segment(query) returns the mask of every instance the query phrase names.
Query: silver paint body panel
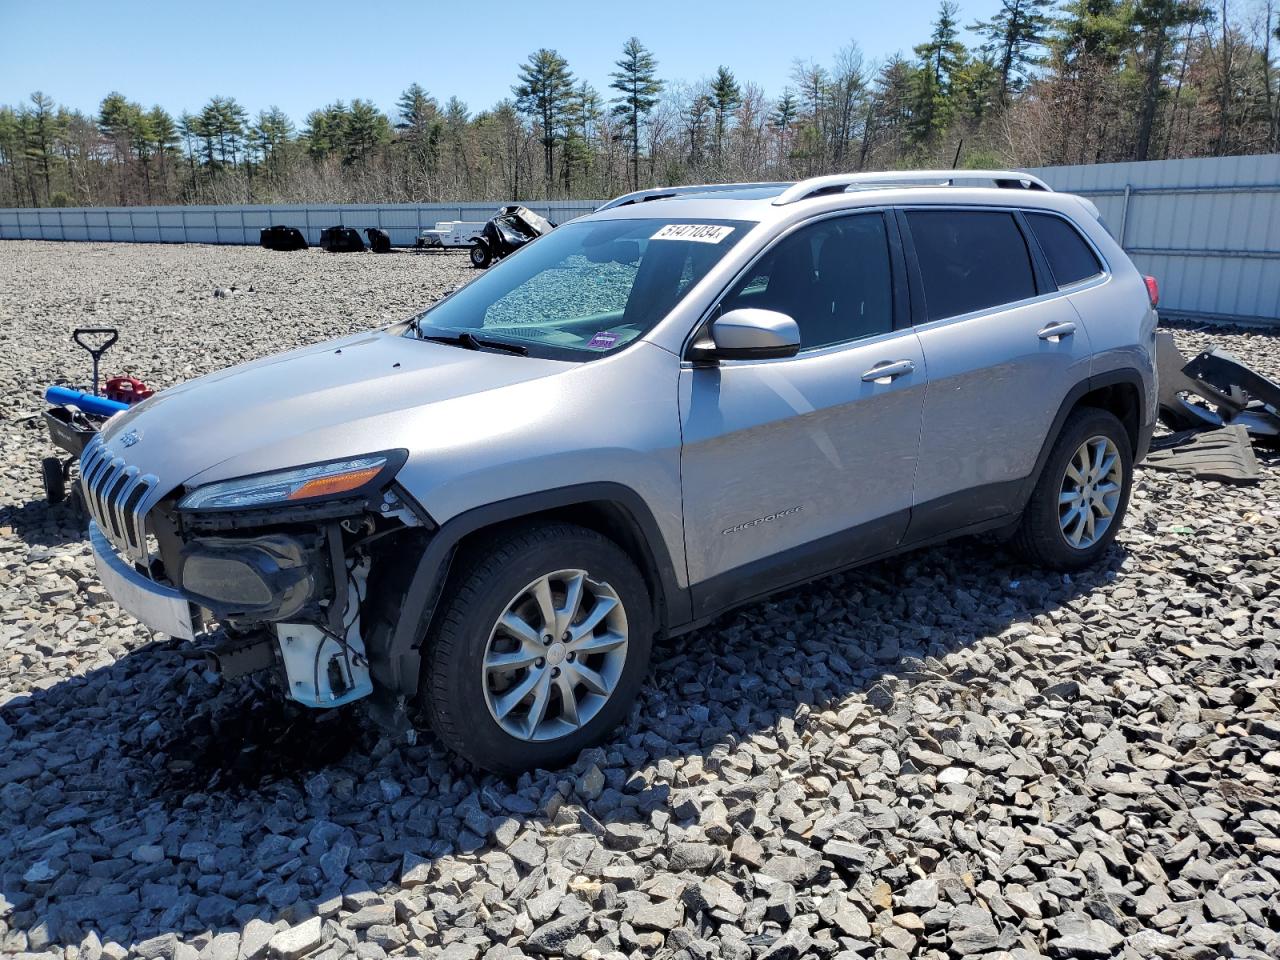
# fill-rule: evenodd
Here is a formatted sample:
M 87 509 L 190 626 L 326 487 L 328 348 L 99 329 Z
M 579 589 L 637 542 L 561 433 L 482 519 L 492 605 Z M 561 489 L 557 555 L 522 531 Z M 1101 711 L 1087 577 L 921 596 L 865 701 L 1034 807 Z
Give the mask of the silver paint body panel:
M 143 511 L 179 487 L 401 447 L 410 453 L 397 481 L 441 525 L 478 506 L 597 480 L 626 485 L 648 504 L 682 589 L 839 532 L 880 522 L 867 554 L 901 539 L 912 507 L 972 488 L 1027 477 L 1068 390 L 1092 376 L 1132 366 L 1146 382 L 1146 423 L 1154 422 L 1154 315 L 1138 273 L 1079 197 L 1039 191 L 917 186 L 854 191 L 779 205 L 768 199 L 681 198 L 615 207 L 584 219 L 674 218 L 754 221 L 746 235 L 643 338 L 613 354 L 581 363 L 476 351 L 406 338 L 395 330 L 364 333 L 248 363 L 167 390 L 110 421 L 102 434 L 103 451 L 155 477 Z M 714 368 L 685 361 L 686 348 L 730 283 L 776 238 L 797 224 L 838 212 L 932 205 L 1047 210 L 1067 217 L 1087 234 L 1108 267 L 1104 277 L 1018 304 L 780 359 L 727 361 Z M 865 382 L 861 375 L 877 363 L 911 360 L 915 370 L 888 383 Z M 1038 329 L 1064 319 L 1078 321 L 1077 335 L 1057 343 L 1037 339 Z

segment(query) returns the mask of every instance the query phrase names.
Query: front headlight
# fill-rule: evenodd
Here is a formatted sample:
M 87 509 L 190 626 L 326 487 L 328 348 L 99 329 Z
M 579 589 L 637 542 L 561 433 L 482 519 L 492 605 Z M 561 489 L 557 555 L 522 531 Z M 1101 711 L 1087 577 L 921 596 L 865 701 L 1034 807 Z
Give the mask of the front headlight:
M 378 478 L 395 472 L 405 459 L 405 451 L 394 451 L 350 459 L 334 461 L 212 483 L 197 488 L 181 499 L 179 509 L 200 510 L 255 507 L 328 498 L 356 492 L 373 484 Z

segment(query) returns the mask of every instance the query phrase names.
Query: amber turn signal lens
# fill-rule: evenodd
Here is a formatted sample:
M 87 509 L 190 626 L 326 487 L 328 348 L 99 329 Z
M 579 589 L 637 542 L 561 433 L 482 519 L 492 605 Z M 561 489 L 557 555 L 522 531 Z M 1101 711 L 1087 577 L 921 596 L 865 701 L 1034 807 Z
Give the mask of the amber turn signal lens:
M 289 501 L 339 494 L 359 488 L 377 476 L 383 469 L 379 466 L 327 477 L 316 478 L 305 482 L 288 496 Z

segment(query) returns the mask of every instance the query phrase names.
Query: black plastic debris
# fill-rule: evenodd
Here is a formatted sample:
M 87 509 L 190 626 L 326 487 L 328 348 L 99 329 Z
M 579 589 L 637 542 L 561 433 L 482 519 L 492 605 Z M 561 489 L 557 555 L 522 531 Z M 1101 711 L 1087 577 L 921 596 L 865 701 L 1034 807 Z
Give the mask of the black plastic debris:
M 367 228 L 365 232 L 369 242 L 370 249 L 375 253 L 389 253 L 391 250 L 391 241 L 388 233 L 382 229 L 376 228 Z
M 319 244 L 321 248 L 331 253 L 352 252 L 361 252 L 365 250 L 365 244 L 357 230 L 343 225 L 337 225 L 322 230 Z
M 1236 424 L 1208 431 L 1186 430 L 1155 439 L 1144 463 L 1148 467 L 1159 470 L 1192 474 L 1198 478 L 1240 485 L 1260 483 L 1260 472 L 1247 430 L 1243 425 Z
M 307 249 L 308 244 L 302 232 L 296 228 L 282 225 L 273 225 L 260 231 L 260 245 L 265 248 L 276 251 L 291 251 Z
M 512 253 L 554 229 L 554 224 L 525 207 L 518 205 L 510 205 L 503 208 L 485 224 L 481 235 L 472 242 L 470 256 L 473 266 L 482 269 L 486 268 L 493 262 Z
M 1159 392 L 1159 412 L 1161 421 L 1173 430 L 1210 430 L 1231 424 L 1243 426 L 1255 439 L 1265 443 L 1280 443 L 1280 386 L 1250 368 L 1225 351 L 1217 349 L 1206 351 L 1189 361 L 1178 350 L 1171 333 L 1161 332 L 1156 337 Z

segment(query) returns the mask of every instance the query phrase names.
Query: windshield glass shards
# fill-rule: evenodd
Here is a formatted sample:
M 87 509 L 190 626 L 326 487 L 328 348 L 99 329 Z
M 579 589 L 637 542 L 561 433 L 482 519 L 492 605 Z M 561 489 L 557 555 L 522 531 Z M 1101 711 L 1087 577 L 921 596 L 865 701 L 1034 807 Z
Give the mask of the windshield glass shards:
M 624 219 L 569 223 L 540 238 L 504 260 L 442 302 L 414 318 L 407 333 L 475 349 L 513 343 L 536 355 L 577 359 L 616 350 L 637 339 L 663 318 L 751 227 L 740 221 L 695 221 L 659 219 Z M 461 331 L 473 336 L 459 339 Z

